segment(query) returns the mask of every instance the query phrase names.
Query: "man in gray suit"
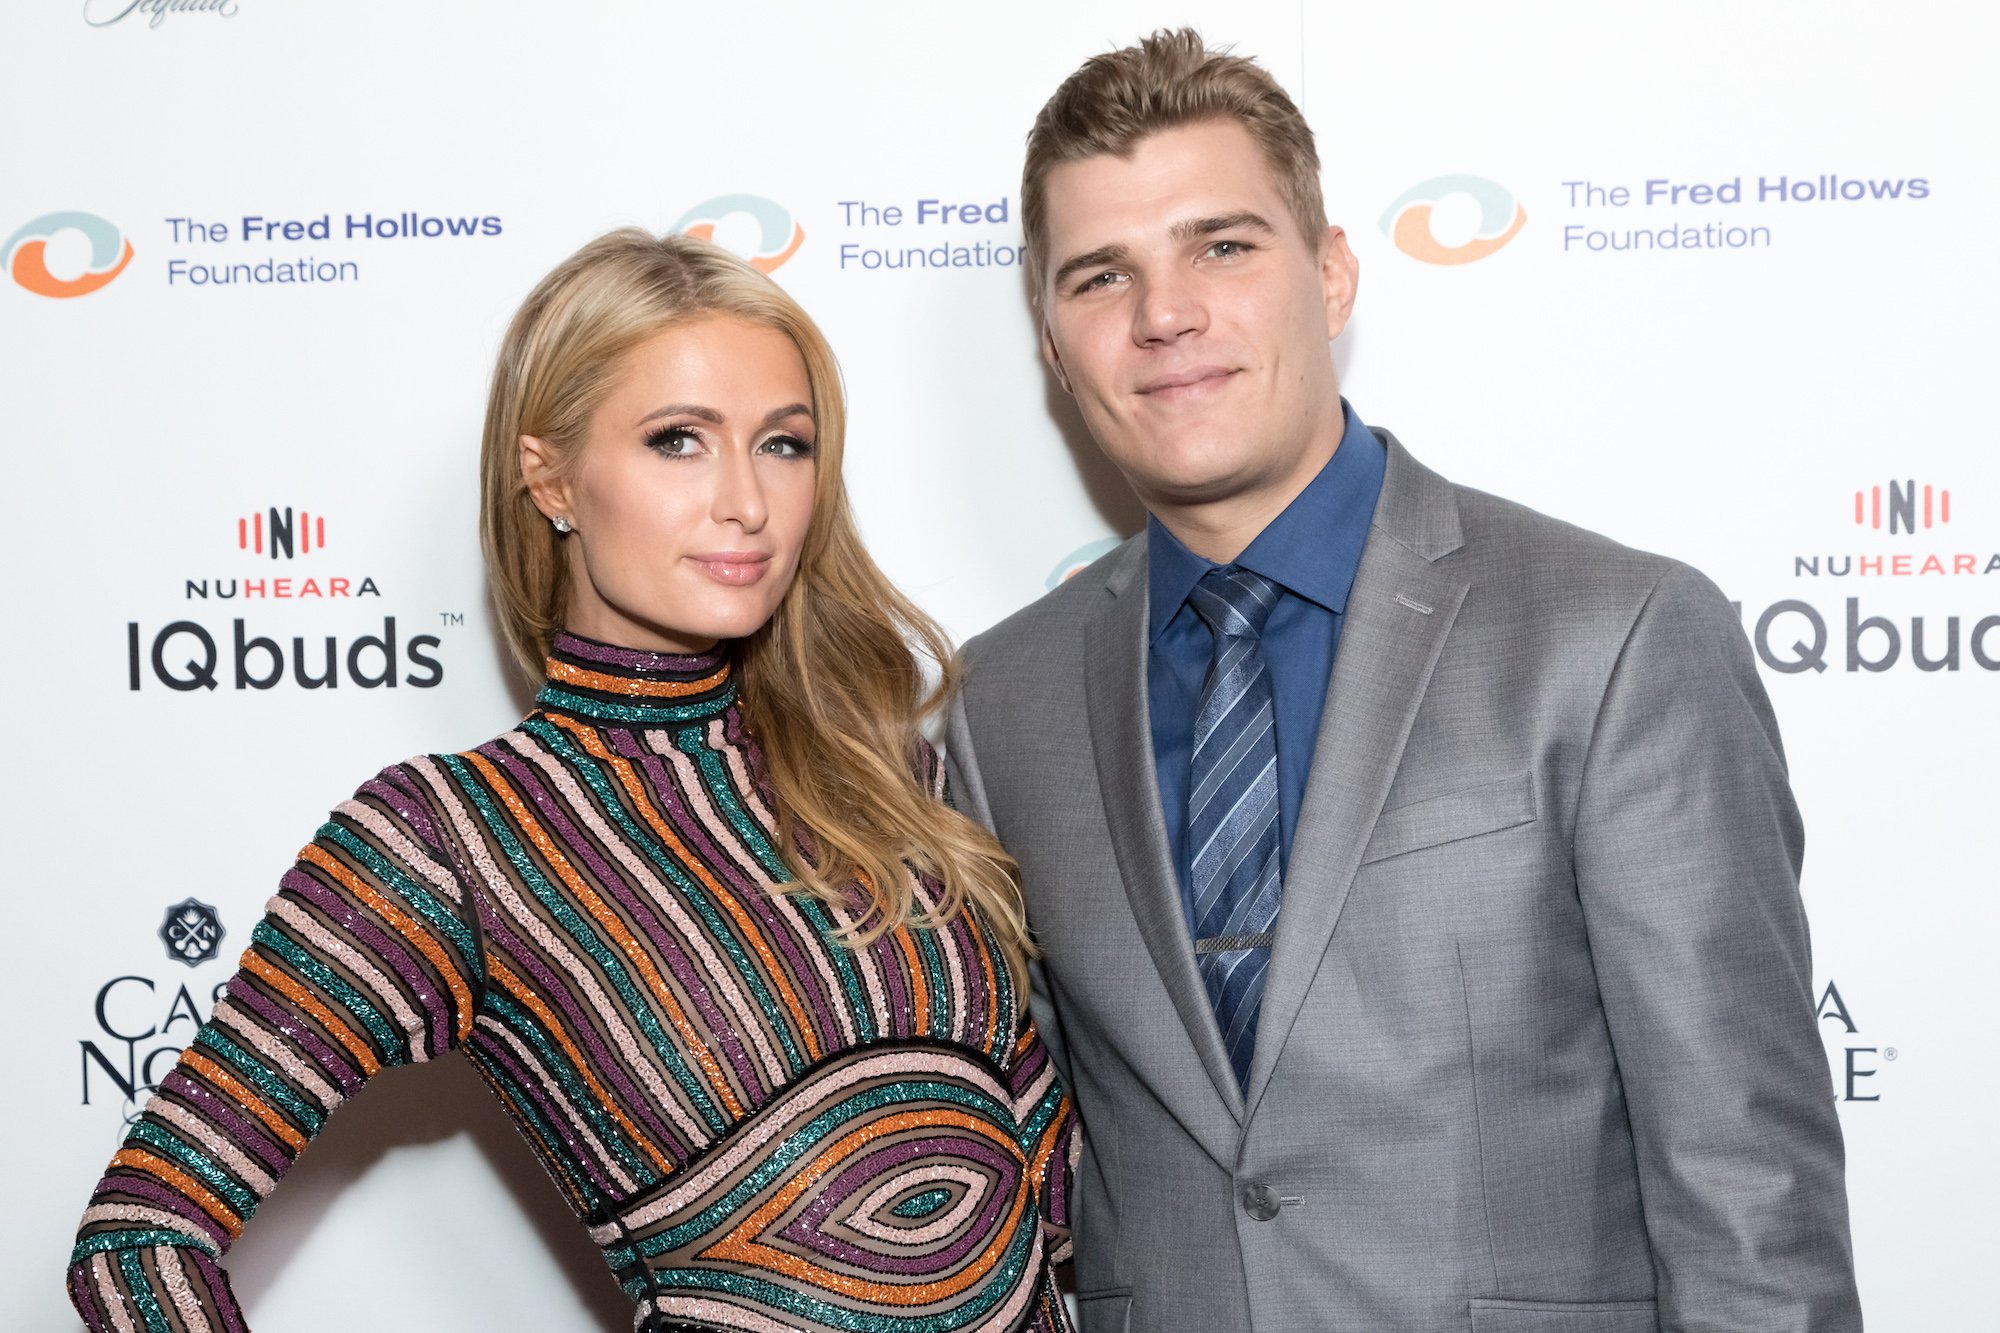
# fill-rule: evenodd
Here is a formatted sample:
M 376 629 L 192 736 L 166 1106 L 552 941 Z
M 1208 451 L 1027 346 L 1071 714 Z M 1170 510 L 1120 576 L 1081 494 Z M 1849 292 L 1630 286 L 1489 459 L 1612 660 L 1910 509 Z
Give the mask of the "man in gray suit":
M 1147 531 L 966 647 L 971 669 L 948 729 L 957 798 L 1015 853 L 1041 947 L 1035 1012 L 1083 1115 L 1085 1150 L 1076 1189 L 1078 1298 L 1085 1330 L 1445 1330 L 1502 1333 L 1858 1330 L 1838 1123 L 1813 1011 L 1806 925 L 1796 885 L 1802 838 L 1772 714 L 1732 608 L 1701 574 L 1442 479 L 1343 403 L 1330 353 L 1355 296 L 1356 264 L 1340 229 L 1326 226 L 1311 132 L 1268 75 L 1182 31 L 1091 60 L 1055 93 L 1030 135 L 1022 208 L 1047 360 L 1151 513 Z

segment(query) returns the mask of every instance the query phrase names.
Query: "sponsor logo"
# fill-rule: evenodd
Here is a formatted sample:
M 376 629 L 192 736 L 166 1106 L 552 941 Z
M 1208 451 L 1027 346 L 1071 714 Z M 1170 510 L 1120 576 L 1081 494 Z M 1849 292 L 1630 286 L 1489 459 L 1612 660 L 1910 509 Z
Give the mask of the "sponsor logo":
M 128 689 L 138 692 L 151 684 L 179 693 L 218 690 L 226 684 L 238 691 L 266 691 L 283 686 L 308 690 L 337 689 L 343 683 L 365 690 L 403 686 L 427 690 L 441 683 L 445 669 L 437 654 L 443 642 L 436 634 L 410 634 L 392 613 L 363 626 L 367 632 L 344 639 L 340 634 L 311 635 L 253 628 L 246 618 L 232 618 L 226 628 L 213 628 L 190 613 L 151 630 L 139 619 L 126 622 Z M 180 579 L 183 601 L 306 603 L 330 607 L 384 596 L 373 575 L 308 571 L 278 575 L 233 573 Z M 273 506 L 234 519 L 235 550 L 252 561 L 317 559 L 328 542 L 328 520 L 324 512 L 289 506 Z M 442 615 L 446 625 L 463 623 L 463 613 Z
M 1902 1053 L 1895 1045 L 1861 1044 L 1872 1039 L 1864 1036 L 1852 1010 L 1833 980 L 1829 978 L 1817 1004 L 1816 1011 L 1832 1068 L 1835 1100 L 1842 1103 L 1870 1103 L 1882 1101 L 1881 1083 L 1875 1081 L 1883 1074 L 1885 1066 L 1898 1061 Z
M 88 1107 L 117 1103 L 122 1111 L 116 1133 L 121 1136 L 224 994 L 225 984 L 127 974 L 113 977 L 97 987 L 91 1003 L 89 1035 L 80 1039 L 80 1105 Z M 195 969 L 214 961 L 225 933 L 217 911 L 190 898 L 167 908 L 159 934 L 169 958 Z
M 1906 666 L 1922 672 L 1954 672 L 1969 668 L 2000 672 L 2000 606 L 1974 604 L 1957 615 L 1916 614 L 1903 618 L 1874 600 L 1865 608 L 1859 595 L 1846 597 L 1838 610 L 1826 610 L 1806 596 L 1782 598 L 1762 610 L 1749 625 L 1752 644 L 1764 667 L 1781 674 L 1823 673 L 1836 664 L 1849 673 L 1879 673 Z M 1791 574 L 1795 580 L 1867 580 L 1880 594 L 1937 580 L 1944 587 L 1989 587 L 1983 576 L 2000 574 L 2000 550 L 1960 539 L 1962 507 L 1949 486 L 1912 479 L 1897 479 L 1854 489 L 1839 501 L 1845 532 L 1861 531 L 1863 542 L 1830 541 L 1820 552 L 1792 555 Z
M 1513 240 L 1526 222 L 1526 212 L 1506 187 L 1484 178 L 1460 173 L 1432 178 L 1410 188 L 1386 209 L 1380 220 L 1381 229 L 1405 255 L 1436 265 L 1462 265 L 1490 256 Z M 1468 196 L 1478 208 L 1478 225 L 1470 238 L 1448 245 L 1434 231 L 1434 216 L 1440 204 L 1457 196 Z
M 1755 221 L 1720 211 L 1733 209 L 1786 210 L 1790 216 L 1799 216 L 1801 204 L 1841 206 L 1860 203 L 1894 206 L 1931 199 L 1932 181 L 1924 176 L 1854 178 L 1832 173 L 1804 176 L 1788 174 L 1760 174 L 1752 181 L 1742 174 L 1704 180 L 1650 178 L 1637 185 L 1582 178 L 1559 182 L 1571 211 L 1585 213 L 1586 220 L 1563 225 L 1560 251 L 1577 255 L 1663 251 L 1677 253 L 1769 248 L 1774 242 L 1774 231 L 1761 214 Z M 1630 219 L 1618 210 L 1636 209 L 1648 214 L 1649 226 L 1634 227 L 1591 224 Z M 1675 210 L 1663 220 L 1652 210 Z
M 1025 251 L 1013 222 L 1013 200 L 1004 194 L 993 198 L 916 197 L 897 202 L 859 198 L 837 200 L 842 226 L 859 240 L 842 240 L 838 250 L 838 269 L 843 272 L 870 273 L 889 271 L 945 269 L 1014 269 L 1025 265 Z
M 122 273 L 134 255 L 133 247 L 114 224 L 93 214 L 76 211 L 60 211 L 40 216 L 17 230 L 0 249 L 9 274 L 21 288 L 42 296 L 61 299 L 83 296 L 105 287 Z M 80 232 L 90 244 L 89 267 L 75 278 L 58 278 L 46 263 L 47 246 L 58 234 L 70 231 Z
M 238 12 L 238 0 L 84 0 L 83 10 L 86 23 L 94 27 L 109 27 L 136 15 L 146 16 L 148 28 L 159 28 L 170 13 L 204 13 L 223 18 L 234 18 Z
M 1066 557 L 1053 568 L 1045 580 L 1045 588 L 1054 590 L 1094 562 L 1123 544 L 1124 538 L 1110 537 L 1089 543 L 1079 548 Z
M 266 513 L 269 519 L 269 555 L 271 559 L 293 558 L 295 554 L 304 554 L 325 545 L 325 515 L 313 515 L 302 508 L 295 513 L 292 507 L 272 508 L 237 520 L 238 549 L 261 554 L 266 551 Z
M 713 242 L 718 225 L 738 215 L 747 215 L 758 227 L 757 247 L 744 256 L 757 271 L 769 274 L 787 262 L 798 250 L 804 239 L 803 229 L 781 205 L 759 196 L 747 194 L 727 194 L 710 199 L 688 210 L 669 230 Z
M 224 932 L 216 908 L 189 898 L 168 908 L 158 933 L 170 958 L 193 967 L 216 958 Z

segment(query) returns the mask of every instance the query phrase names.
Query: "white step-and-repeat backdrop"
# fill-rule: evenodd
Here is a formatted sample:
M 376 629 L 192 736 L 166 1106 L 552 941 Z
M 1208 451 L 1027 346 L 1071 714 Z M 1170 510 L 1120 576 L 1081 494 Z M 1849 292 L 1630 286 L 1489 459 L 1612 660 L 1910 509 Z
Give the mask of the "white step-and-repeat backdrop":
M 9 1028 L 0 1326 L 74 1328 L 60 1285 L 72 1225 L 123 1124 L 205 1015 L 276 878 L 331 804 L 386 761 L 480 742 L 519 715 L 481 589 L 473 466 L 489 362 L 510 311 L 547 267 L 608 226 L 703 226 L 744 254 L 788 255 L 774 274 L 822 321 L 843 360 L 853 403 L 850 487 L 887 570 L 962 637 L 1021 606 L 1140 517 L 1040 368 L 1021 278 L 1017 185 L 1023 135 L 1043 97 L 1087 54 L 1183 20 L 1267 63 L 1318 130 L 1329 204 L 1363 262 L 1359 314 L 1335 351 L 1356 408 L 1444 473 L 1705 568 L 1738 600 L 1783 724 L 1810 833 L 1806 880 L 1831 1081 L 1847 1134 L 1859 1279 L 1876 1330 L 1991 1328 L 1986 1269 L 2000 1235 L 1993 976 L 2000 945 L 1994 757 L 2000 750 L 2000 473 L 1992 427 L 2000 264 L 1993 18 L 1977 5 L 1847 0 L 1491 3 L 693 5 L 606 0 L 39 0 L 10 6 L 0 46 L 4 567 L 9 600 L 5 1020 Z M 236 1249 L 231 1266 L 258 1328 L 624 1329 L 630 1313 L 597 1255 L 461 1063 L 387 1076 L 330 1128 Z

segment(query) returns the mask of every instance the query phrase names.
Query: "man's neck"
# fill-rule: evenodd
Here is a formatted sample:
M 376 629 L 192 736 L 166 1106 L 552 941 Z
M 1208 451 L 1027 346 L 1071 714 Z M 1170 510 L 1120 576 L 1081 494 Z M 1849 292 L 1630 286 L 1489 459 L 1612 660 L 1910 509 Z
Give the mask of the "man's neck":
M 1224 566 L 1234 561 L 1311 483 L 1339 448 L 1340 434 L 1336 432 L 1325 447 L 1308 450 L 1291 470 L 1266 483 L 1222 498 L 1182 503 L 1145 496 L 1149 512 L 1191 552 L 1215 564 Z

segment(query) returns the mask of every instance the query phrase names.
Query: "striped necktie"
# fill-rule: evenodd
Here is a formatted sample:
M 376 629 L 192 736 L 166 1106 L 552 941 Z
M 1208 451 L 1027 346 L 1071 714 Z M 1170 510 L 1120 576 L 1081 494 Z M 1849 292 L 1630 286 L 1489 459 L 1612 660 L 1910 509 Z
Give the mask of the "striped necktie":
M 1280 594 L 1273 582 L 1233 564 L 1207 572 L 1189 596 L 1189 604 L 1211 628 L 1214 644 L 1195 719 L 1187 825 L 1192 924 L 1197 962 L 1239 1085 L 1246 1086 L 1281 891 L 1280 815 L 1273 687 L 1259 636 Z

